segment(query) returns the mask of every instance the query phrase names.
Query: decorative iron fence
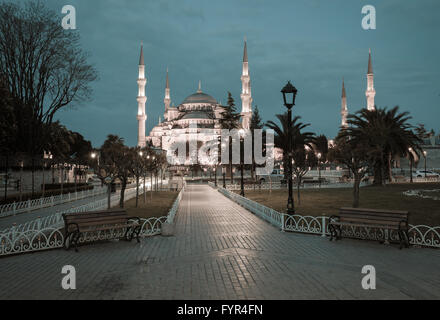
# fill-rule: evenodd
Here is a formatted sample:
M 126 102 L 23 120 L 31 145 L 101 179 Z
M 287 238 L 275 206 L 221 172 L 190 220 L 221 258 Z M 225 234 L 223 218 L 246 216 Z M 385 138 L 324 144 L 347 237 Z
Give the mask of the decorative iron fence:
M 33 230 L 40 230 L 46 228 L 54 227 L 62 225 L 63 221 L 62 214 L 67 213 L 81 212 L 90 211 L 102 210 L 107 208 L 108 202 L 107 198 L 94 201 L 65 210 L 61 210 L 51 215 L 35 219 L 19 225 L 15 225 L 9 228 L 0 231 L 0 234 L 9 232 L 13 230 L 17 232 L 27 232 Z M 135 196 L 136 192 L 136 188 L 131 188 L 126 190 L 125 197 L 126 200 L 130 200 Z M 120 196 L 119 192 L 111 196 L 111 207 L 119 203 Z M 143 190 L 143 186 L 140 186 L 140 191 Z
M 167 220 L 166 218 L 167 223 L 172 223 L 174 222 L 174 218 L 176 214 L 181 200 L 186 187 L 186 182 L 185 182 L 177 197 L 172 206 L 169 212 L 168 211 Z
M 312 183 L 305 183 L 301 184 L 301 189 L 328 188 L 352 188 L 354 183 L 348 182 L 326 183 L 321 183 L 321 186 L 317 181 Z M 265 182 L 260 184 L 245 184 L 244 187 L 245 190 L 270 190 L 287 189 L 287 184 L 283 184 L 279 182 Z M 237 183 L 233 184 L 226 184 L 226 190 L 241 190 L 241 184 Z M 362 187 L 370 184 L 370 182 L 361 182 L 360 186 Z M 210 181 L 209 184 L 213 184 Z
M 283 215 L 275 210 L 258 203 L 221 187 L 218 187 L 218 191 L 224 195 L 245 208 L 278 228 L 282 228 L 282 223 Z M 209 185 L 213 187 L 212 183 Z
M 50 216 L 53 224 L 49 226 L 45 225 L 40 221 L 39 223 L 35 221 L 26 228 L 12 228 L 5 232 L 0 233 L 0 256 L 38 251 L 51 249 L 62 248 L 64 244 L 64 227 L 62 217 L 62 213 L 69 213 L 74 211 L 67 210 Z M 141 227 L 140 236 L 144 237 L 156 235 L 161 233 L 162 225 L 164 222 L 169 220 L 172 222 L 177 212 L 185 188 L 182 188 L 167 216 L 163 216 L 158 218 L 153 217 L 148 219 L 141 218 Z M 124 235 L 124 231 L 117 229 L 104 231 L 85 233 L 79 239 L 80 243 L 93 240 L 104 240 L 112 238 L 121 237 Z M 107 199 L 103 199 L 95 202 L 93 207 L 86 205 L 76 208 L 77 212 L 104 209 L 107 207 Z M 136 196 L 136 187 L 126 191 L 125 197 L 127 201 Z M 111 202 L 113 206 L 119 202 L 119 194 L 112 196 Z M 141 191 L 144 186 L 140 186 Z
M 312 234 L 320 235 L 324 237 L 330 235 L 328 228 L 329 220 L 329 216 L 324 215 L 320 216 L 314 216 L 290 215 L 278 212 L 254 201 L 243 197 L 231 191 L 218 187 L 219 192 L 258 216 L 284 231 Z M 408 232 L 410 245 L 425 247 L 440 248 L 440 226 L 414 225 L 409 224 L 409 228 Z M 379 240 L 393 242 L 398 242 L 398 235 L 396 231 L 379 228 L 355 227 L 342 227 L 342 234 L 344 237 L 373 240 Z M 211 183 L 209 184 L 212 188 L 215 186 Z
M 106 187 L 96 187 L 96 189 L 85 190 L 78 192 L 62 194 L 54 196 L 30 200 L 5 204 L 0 206 L 0 217 L 5 217 L 14 215 L 35 210 L 58 205 L 67 202 L 79 200 L 84 198 L 91 197 L 105 193 L 107 189 Z

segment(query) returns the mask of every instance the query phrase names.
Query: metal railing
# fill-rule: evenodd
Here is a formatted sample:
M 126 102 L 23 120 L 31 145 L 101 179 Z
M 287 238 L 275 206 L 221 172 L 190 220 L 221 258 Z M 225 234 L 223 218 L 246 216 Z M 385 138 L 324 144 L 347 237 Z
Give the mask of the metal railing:
M 185 182 L 171 208 L 169 212 L 168 211 L 167 220 L 166 218 L 167 223 L 172 223 L 174 222 L 174 218 L 178 210 L 180 203 L 181 200 L 186 187 L 186 182 Z
M 221 187 L 217 187 L 218 191 L 243 207 L 253 213 L 277 227 L 282 231 L 286 231 L 303 233 L 320 235 L 325 237 L 330 235 L 328 228 L 329 220 L 329 215 L 314 216 L 290 215 L 285 213 L 281 213 L 247 198 L 242 197 L 234 192 L 225 189 Z M 409 243 L 414 246 L 440 248 L 440 226 L 415 225 L 409 224 L 408 234 L 409 236 Z M 342 230 L 342 236 L 353 238 L 375 240 L 398 241 L 398 232 L 394 230 L 389 230 L 378 228 L 356 227 L 344 227 Z M 214 188 L 214 184 L 209 183 L 210 186 Z
M 5 217 L 40 209 L 55 206 L 64 203 L 78 200 L 89 197 L 93 197 L 101 194 L 106 192 L 107 188 L 105 187 L 94 187 L 93 189 L 70 193 L 61 194 L 59 195 L 41 198 L 6 204 L 0 206 L 0 217 Z
M 92 203 L 58 213 L 54 215 L 47 217 L 46 221 L 42 219 L 38 219 L 27 224 L 27 227 L 13 227 L 4 232 L 0 232 L 0 256 L 60 248 L 64 246 L 64 222 L 62 218 L 62 213 L 80 212 L 98 210 L 107 208 L 107 199 L 102 199 Z M 141 218 L 141 227 L 140 236 L 145 237 L 160 234 L 163 223 L 168 220 L 172 222 L 176 214 L 185 189 L 184 185 L 166 216 L 155 218 L 155 217 L 147 219 Z M 123 236 L 123 231 L 116 229 L 109 232 L 86 233 L 81 236 L 79 243 L 91 240 L 104 240 L 113 237 Z M 131 188 L 125 192 L 125 199 L 130 200 L 136 196 L 136 188 Z M 112 195 L 111 202 L 112 206 L 119 203 L 119 194 Z M 143 190 L 143 186 L 139 185 L 139 190 Z

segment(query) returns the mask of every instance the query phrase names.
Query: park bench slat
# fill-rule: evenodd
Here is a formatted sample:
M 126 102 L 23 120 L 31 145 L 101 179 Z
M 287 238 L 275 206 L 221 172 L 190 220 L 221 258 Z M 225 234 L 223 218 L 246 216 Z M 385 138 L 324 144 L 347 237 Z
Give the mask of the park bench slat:
M 342 234 L 342 227 L 346 226 L 351 227 L 355 227 L 378 228 L 388 230 L 397 230 L 399 235 L 400 247 L 401 249 L 403 244 L 407 247 L 409 245 L 408 234 L 408 212 L 399 210 L 372 209 L 368 208 L 354 208 L 344 207 L 339 209 L 339 215 L 331 216 L 329 224 L 330 240 L 334 238 L 340 239 Z

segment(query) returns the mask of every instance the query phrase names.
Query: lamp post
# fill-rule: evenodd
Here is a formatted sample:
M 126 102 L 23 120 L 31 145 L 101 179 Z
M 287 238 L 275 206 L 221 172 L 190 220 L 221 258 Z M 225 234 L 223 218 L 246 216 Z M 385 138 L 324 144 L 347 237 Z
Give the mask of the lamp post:
M 322 155 L 320 154 L 322 153 L 318 153 L 317 155 L 318 159 L 318 171 L 319 175 L 318 179 L 319 181 L 319 188 L 321 188 L 321 170 L 320 166 L 321 164 L 320 160 Z
M 412 149 L 411 147 L 407 150 L 409 151 L 410 165 L 410 183 L 413 183 L 413 172 L 412 168 L 413 166 L 413 162 Z
M 244 151 L 244 133 L 245 133 L 243 129 L 241 129 L 239 130 L 240 138 L 240 160 L 241 178 L 241 190 L 240 195 L 244 197 L 245 196 L 244 189 L 244 153 L 243 155 Z
M 427 151 L 423 151 L 424 157 L 424 170 L 425 168 L 424 174 L 426 180 L 427 177 L 427 171 L 426 173 L 427 167 Z
M 288 82 L 281 91 L 283 95 L 284 104 L 288 111 L 288 133 L 287 131 L 288 137 L 288 193 L 287 212 L 290 216 L 295 213 L 294 205 L 293 192 L 292 169 L 292 156 L 291 127 L 292 117 L 291 108 L 295 105 L 295 101 L 297 90 L 288 80 Z

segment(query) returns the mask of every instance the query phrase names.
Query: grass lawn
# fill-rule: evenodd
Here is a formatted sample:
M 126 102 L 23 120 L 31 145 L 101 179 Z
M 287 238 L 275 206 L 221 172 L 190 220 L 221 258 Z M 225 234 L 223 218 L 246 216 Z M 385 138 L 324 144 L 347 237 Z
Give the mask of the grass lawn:
M 399 184 L 389 185 L 381 187 L 373 186 L 364 187 L 360 189 L 360 203 L 359 207 L 396 210 L 405 210 L 410 212 L 409 219 L 409 223 L 414 224 L 424 224 L 432 226 L 440 226 L 440 200 L 435 200 L 403 195 L 402 192 L 412 189 L 423 189 L 427 190 L 440 189 L 440 183 L 415 183 L 413 184 Z M 352 203 L 352 189 L 348 188 L 328 189 L 301 189 L 301 204 L 297 204 L 296 189 L 294 189 L 294 196 L 296 212 L 301 215 L 309 215 L 313 216 L 337 214 L 340 207 L 346 206 L 351 207 Z M 248 198 L 272 208 L 280 212 L 286 212 L 287 196 L 287 189 L 282 190 L 273 190 L 270 194 L 269 190 L 246 190 L 245 194 Z M 429 195 L 438 195 L 438 192 L 433 192 Z M 241 191 L 234 191 L 238 193 Z
M 131 199 L 126 202 L 124 206 L 129 216 L 135 216 L 141 218 L 146 218 L 166 216 L 168 213 L 178 194 L 178 192 L 170 191 L 165 191 L 153 192 L 152 199 L 149 190 L 146 195 L 146 202 L 144 202 L 144 197 L 143 193 L 139 195 L 139 199 L 138 208 L 135 207 L 136 203 L 136 198 Z

